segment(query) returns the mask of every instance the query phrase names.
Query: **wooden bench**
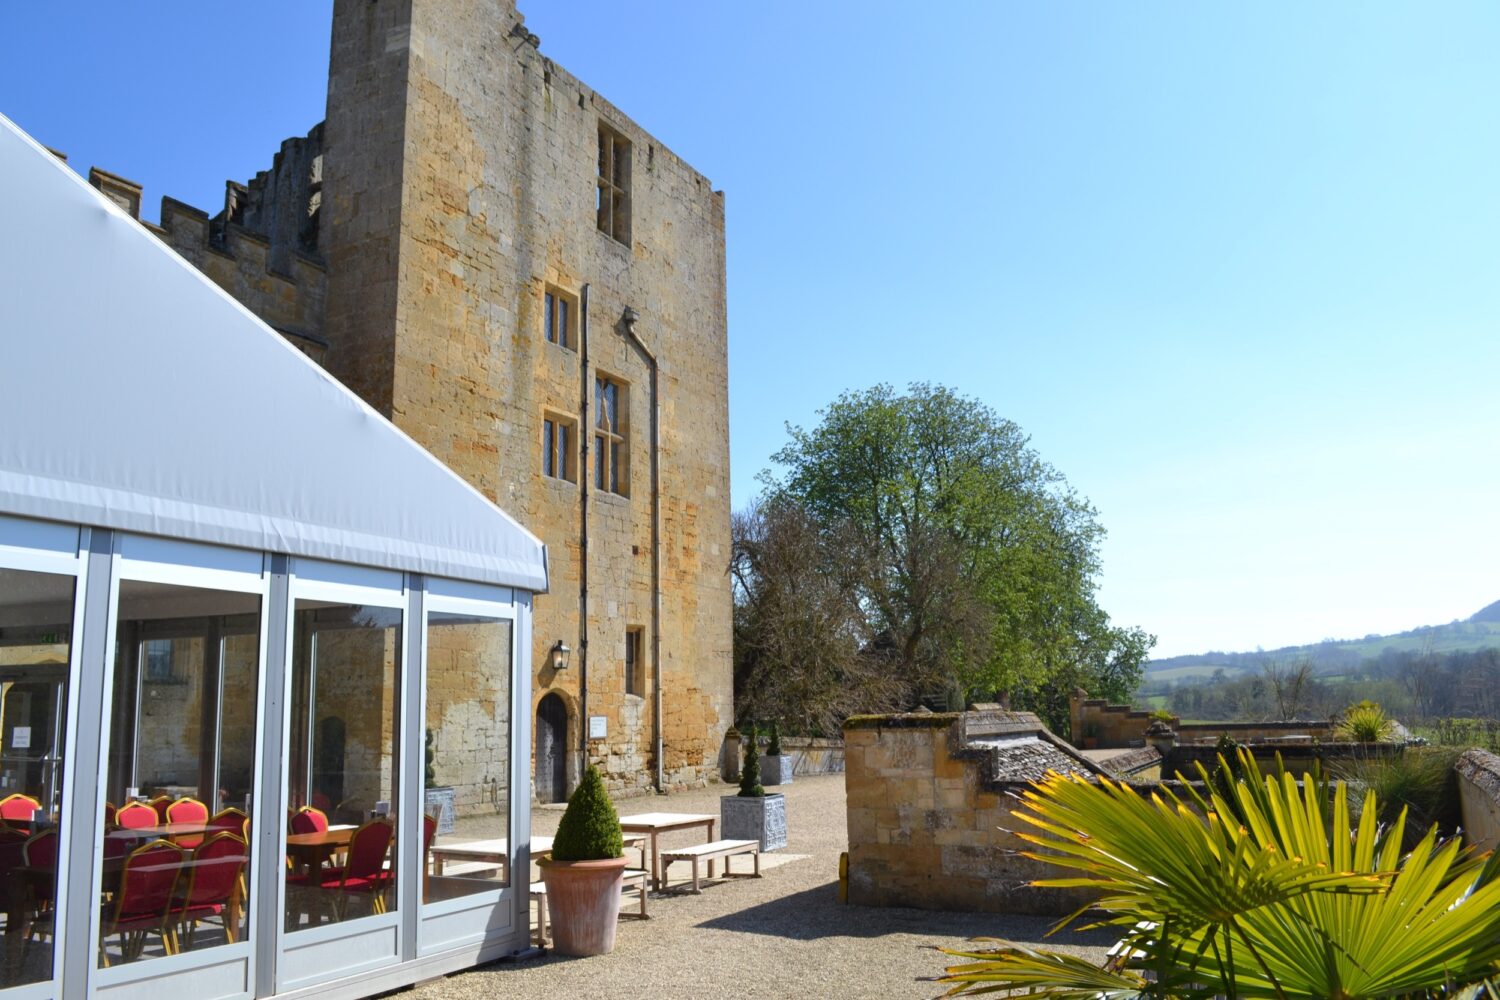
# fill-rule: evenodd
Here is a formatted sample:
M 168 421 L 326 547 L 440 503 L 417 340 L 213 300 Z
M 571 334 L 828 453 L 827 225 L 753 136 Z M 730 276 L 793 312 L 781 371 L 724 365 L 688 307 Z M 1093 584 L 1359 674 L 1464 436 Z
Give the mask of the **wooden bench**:
M 538 880 L 529 884 L 529 899 L 537 904 L 536 945 L 545 946 L 548 942 L 549 921 L 545 881 Z M 651 874 L 648 870 L 626 868 L 623 873 L 624 891 L 628 891 L 633 887 L 637 890 L 639 897 L 639 911 L 637 915 L 638 919 L 649 919 L 647 908 L 648 893 Z
M 662 885 L 667 884 L 667 873 L 671 863 L 675 861 L 690 861 L 692 866 L 692 892 L 700 893 L 700 862 L 706 861 L 708 865 L 708 877 L 714 877 L 714 862 L 722 858 L 724 865 L 724 877 L 760 877 L 759 862 L 760 842 L 753 840 L 721 840 L 708 843 L 661 851 Z M 749 853 L 753 857 L 754 873 L 731 873 L 729 857 Z

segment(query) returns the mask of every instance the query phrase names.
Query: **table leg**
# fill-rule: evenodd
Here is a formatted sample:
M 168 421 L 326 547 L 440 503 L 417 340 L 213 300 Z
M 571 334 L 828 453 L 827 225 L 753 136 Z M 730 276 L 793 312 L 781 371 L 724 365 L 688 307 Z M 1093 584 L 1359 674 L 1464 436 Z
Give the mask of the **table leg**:
M 712 819 L 707 822 L 708 837 L 706 842 L 711 843 L 714 841 L 714 822 Z M 715 861 L 711 857 L 708 861 L 708 874 L 710 878 L 715 877 Z M 726 858 L 725 863 L 725 871 L 728 872 L 728 862 Z
M 659 892 L 664 886 L 662 880 L 658 844 L 658 834 L 654 830 L 650 834 L 650 846 L 652 862 L 652 871 L 653 883 Z

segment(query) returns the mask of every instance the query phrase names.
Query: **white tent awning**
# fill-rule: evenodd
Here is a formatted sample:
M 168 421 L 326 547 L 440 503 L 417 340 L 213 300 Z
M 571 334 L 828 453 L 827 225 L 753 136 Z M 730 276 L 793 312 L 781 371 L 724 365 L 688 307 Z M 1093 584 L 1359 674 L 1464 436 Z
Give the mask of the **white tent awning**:
M 0 115 L 0 397 L 0 512 L 542 591 L 547 587 L 546 550 L 541 542 Z

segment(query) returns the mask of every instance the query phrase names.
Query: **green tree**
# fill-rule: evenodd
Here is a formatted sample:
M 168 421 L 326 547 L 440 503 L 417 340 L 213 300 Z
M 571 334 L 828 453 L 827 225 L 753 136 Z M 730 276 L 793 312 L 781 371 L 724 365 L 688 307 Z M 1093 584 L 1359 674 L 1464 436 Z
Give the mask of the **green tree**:
M 1135 687 L 1153 638 L 1138 630 L 1113 628 L 1094 600 L 1102 530 L 1093 507 L 1033 450 L 1021 429 L 983 404 L 940 387 L 917 383 L 900 395 L 889 384 L 842 395 L 826 408 L 815 429 L 788 428 L 792 441 L 774 457 L 786 473 L 765 478 L 769 496 L 797 504 L 824 533 L 838 533 L 869 630 L 890 650 L 892 671 L 919 691 L 954 690 L 966 698 L 1008 696 L 1016 707 L 1035 707 L 1054 727 L 1065 723 L 1067 693 L 1076 682 L 1105 697 L 1126 697 Z

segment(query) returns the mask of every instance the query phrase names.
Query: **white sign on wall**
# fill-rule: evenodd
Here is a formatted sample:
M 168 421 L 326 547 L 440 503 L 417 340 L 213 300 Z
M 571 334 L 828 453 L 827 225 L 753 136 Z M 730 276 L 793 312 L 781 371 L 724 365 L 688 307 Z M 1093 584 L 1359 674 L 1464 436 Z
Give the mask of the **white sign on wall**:
M 589 716 L 589 739 L 602 739 L 606 738 L 607 732 L 607 719 L 603 716 Z
M 15 726 L 12 732 L 12 749 L 28 749 L 31 745 L 31 727 L 25 726 Z

